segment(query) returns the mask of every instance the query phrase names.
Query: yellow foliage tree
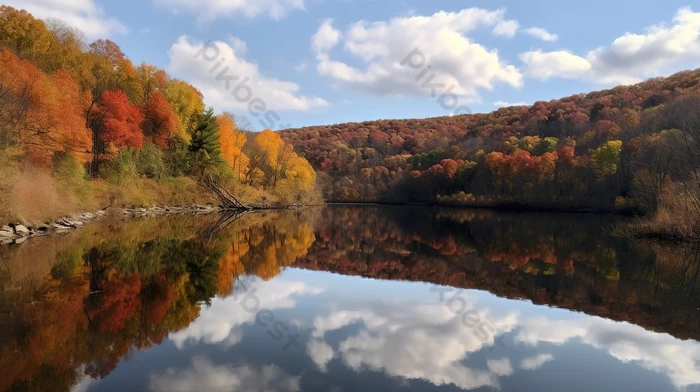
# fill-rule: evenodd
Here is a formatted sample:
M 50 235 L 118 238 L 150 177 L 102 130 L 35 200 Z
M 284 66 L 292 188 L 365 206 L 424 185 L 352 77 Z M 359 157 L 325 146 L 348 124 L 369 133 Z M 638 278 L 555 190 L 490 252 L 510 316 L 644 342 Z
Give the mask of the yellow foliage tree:
M 205 106 L 203 100 L 203 95 L 194 87 L 180 80 L 175 79 L 168 81 L 165 92 L 166 99 L 170 102 L 179 120 L 179 124 L 177 136 L 183 141 L 189 142 L 191 138 L 188 132 L 196 121 L 197 115 L 205 110 Z
M 309 190 L 313 188 L 316 178 L 316 173 L 306 159 L 298 155 L 290 144 L 286 144 L 277 133 L 270 130 L 263 130 L 250 144 L 247 151 L 250 159 L 248 182 L 252 185 L 258 185 L 275 188 L 279 185 L 289 189 Z
M 222 158 L 228 163 L 240 180 L 247 175 L 249 160 L 247 156 L 243 152 L 243 148 L 246 143 L 246 137 L 244 133 L 238 129 L 234 117 L 229 113 L 225 113 L 217 117 L 217 121 L 219 128 L 219 140 Z

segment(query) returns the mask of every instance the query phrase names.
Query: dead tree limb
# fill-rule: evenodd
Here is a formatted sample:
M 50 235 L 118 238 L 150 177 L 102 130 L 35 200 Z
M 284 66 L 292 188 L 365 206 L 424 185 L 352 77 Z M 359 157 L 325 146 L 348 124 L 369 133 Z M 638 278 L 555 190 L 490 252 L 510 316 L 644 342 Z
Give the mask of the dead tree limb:
M 220 202 L 221 209 L 226 211 L 245 210 L 252 210 L 253 208 L 246 205 L 241 202 L 226 189 L 210 177 L 201 181 L 203 187 L 213 194 Z

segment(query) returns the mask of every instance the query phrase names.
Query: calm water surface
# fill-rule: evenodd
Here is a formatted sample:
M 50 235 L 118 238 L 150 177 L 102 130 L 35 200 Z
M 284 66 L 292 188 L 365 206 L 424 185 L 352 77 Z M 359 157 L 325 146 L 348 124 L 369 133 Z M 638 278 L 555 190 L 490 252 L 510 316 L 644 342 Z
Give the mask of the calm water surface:
M 322 208 L 252 214 L 235 219 L 219 219 L 215 216 L 159 218 L 125 221 L 108 219 L 65 236 L 32 240 L 15 247 L 0 247 L 0 391 L 150 391 L 155 392 L 246 391 L 700 391 L 700 253 L 696 249 L 611 238 L 604 233 L 613 217 L 590 215 L 500 213 L 485 211 L 396 207 L 330 206 Z

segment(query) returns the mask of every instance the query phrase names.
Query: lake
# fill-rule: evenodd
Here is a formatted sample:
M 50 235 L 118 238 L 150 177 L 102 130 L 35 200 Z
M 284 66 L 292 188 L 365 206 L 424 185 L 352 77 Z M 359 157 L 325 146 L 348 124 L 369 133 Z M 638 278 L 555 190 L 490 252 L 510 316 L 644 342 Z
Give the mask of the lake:
M 610 237 L 607 230 L 619 218 L 607 215 L 522 213 L 437 208 L 330 205 L 325 207 L 253 213 L 238 217 L 184 216 L 122 220 L 110 217 L 67 235 L 33 239 L 17 246 L 0 246 L 0 391 L 150 391 L 154 392 L 247 391 L 700 391 L 700 252 L 693 248 Z

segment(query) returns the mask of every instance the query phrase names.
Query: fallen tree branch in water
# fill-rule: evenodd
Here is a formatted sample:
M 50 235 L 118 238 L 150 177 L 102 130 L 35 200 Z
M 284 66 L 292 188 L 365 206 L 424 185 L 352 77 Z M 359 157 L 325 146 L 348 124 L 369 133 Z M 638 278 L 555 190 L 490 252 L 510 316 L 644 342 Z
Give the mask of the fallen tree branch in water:
M 201 181 L 201 185 L 216 197 L 220 202 L 221 209 L 226 211 L 245 210 L 251 210 L 255 208 L 247 206 L 241 202 L 225 188 L 213 180 L 211 176 L 205 180 Z

